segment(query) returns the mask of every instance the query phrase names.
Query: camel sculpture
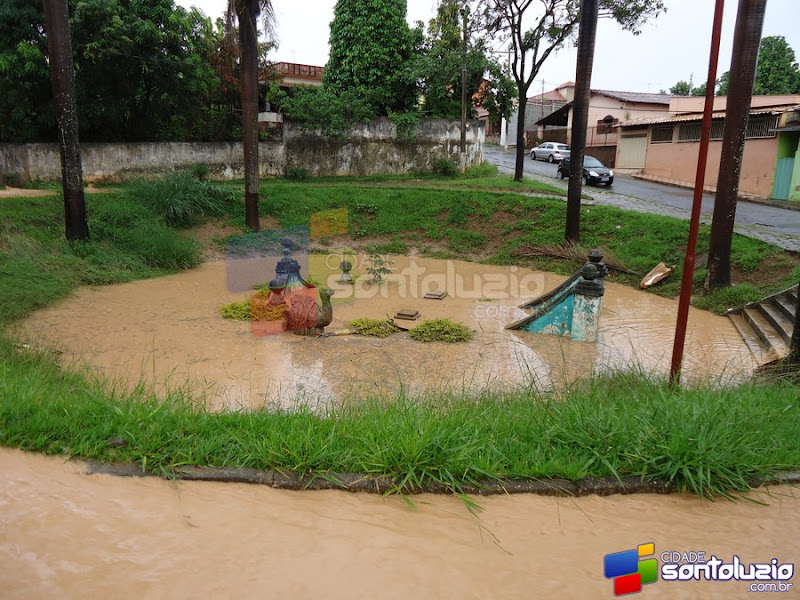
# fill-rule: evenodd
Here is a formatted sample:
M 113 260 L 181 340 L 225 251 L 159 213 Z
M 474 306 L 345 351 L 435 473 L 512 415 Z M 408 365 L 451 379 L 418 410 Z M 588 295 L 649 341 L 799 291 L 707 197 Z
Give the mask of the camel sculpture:
M 284 312 L 284 330 L 293 332 L 297 335 L 303 335 L 308 336 L 324 334 L 324 328 L 332 322 L 332 308 L 330 299 L 334 292 L 328 288 L 323 287 L 318 289 L 322 306 L 318 306 L 316 301 L 313 297 L 303 294 L 294 294 L 287 300 L 291 307 Z

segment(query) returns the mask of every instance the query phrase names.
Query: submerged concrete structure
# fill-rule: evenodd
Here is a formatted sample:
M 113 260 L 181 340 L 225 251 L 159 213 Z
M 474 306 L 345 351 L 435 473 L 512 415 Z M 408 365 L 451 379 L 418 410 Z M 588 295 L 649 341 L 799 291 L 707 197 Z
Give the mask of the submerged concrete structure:
M 524 310 L 532 310 L 531 314 L 507 326 L 508 330 L 521 330 L 569 337 L 574 340 L 593 342 L 597 340 L 602 299 L 604 292 L 604 278 L 608 271 L 602 260 L 603 256 L 599 250 L 592 250 L 589 255 L 589 261 L 577 272 L 558 287 L 534 300 L 519 306 Z

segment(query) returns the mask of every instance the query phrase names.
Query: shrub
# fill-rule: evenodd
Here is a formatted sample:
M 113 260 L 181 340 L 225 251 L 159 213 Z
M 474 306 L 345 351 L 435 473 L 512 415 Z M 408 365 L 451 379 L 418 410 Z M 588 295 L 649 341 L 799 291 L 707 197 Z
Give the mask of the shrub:
M 210 173 L 210 168 L 205 164 L 198 164 L 193 167 L 191 171 L 193 176 L 199 180 L 203 181 L 207 180 Z
M 439 174 L 449 176 L 455 175 L 457 172 L 457 164 L 453 161 L 445 158 L 441 158 L 434 161 L 433 168 L 433 172 Z
M 130 199 L 148 208 L 170 225 L 183 227 L 193 225 L 199 216 L 222 216 L 234 202 L 235 196 L 233 190 L 195 178 L 191 173 L 181 172 L 156 181 L 140 181 L 133 185 L 128 194 Z
M 308 179 L 310 175 L 309 169 L 301 167 L 288 167 L 286 171 L 286 178 L 289 179 L 299 181 L 304 181 Z
M 381 338 L 385 338 L 400 330 L 397 326 L 389 320 L 380 320 L 368 318 L 359 318 L 349 323 L 349 327 L 356 330 L 359 335 L 375 337 Z
M 243 301 L 236 301 L 222 306 L 220 310 L 222 317 L 228 319 L 242 321 L 246 321 L 250 320 L 250 298 Z
M 368 263 L 366 267 L 366 270 L 370 277 L 369 281 L 373 283 L 379 283 L 383 281 L 385 275 L 389 275 L 393 272 L 389 267 L 395 262 L 377 253 L 371 253 L 367 259 Z
M 117 231 L 117 243 L 141 257 L 146 264 L 152 267 L 170 270 L 185 269 L 197 266 L 201 263 L 200 246 L 195 240 L 181 236 L 161 222 L 153 220 L 136 222 L 130 229 Z
M 446 342 L 450 343 L 470 341 L 474 335 L 474 330 L 462 324 L 453 322 L 449 318 L 439 319 L 427 320 L 409 332 L 409 336 L 415 340 L 425 342 Z

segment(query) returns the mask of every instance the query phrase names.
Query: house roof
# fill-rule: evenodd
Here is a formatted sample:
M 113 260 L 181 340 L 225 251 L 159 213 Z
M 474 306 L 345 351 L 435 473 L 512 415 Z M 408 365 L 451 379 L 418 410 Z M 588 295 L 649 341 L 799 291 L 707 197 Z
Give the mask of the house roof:
M 547 92 L 526 98 L 528 103 L 546 100 L 551 101 L 566 102 L 569 100 L 556 90 L 552 90 Z
M 670 94 L 663 94 L 632 92 L 616 91 L 591 89 L 592 94 L 596 94 L 628 102 L 656 104 L 669 104 L 673 96 Z
M 619 123 L 619 127 L 636 127 L 660 124 L 665 124 L 686 122 L 702 120 L 704 114 L 699 112 L 697 113 L 688 113 L 669 117 L 651 118 L 643 118 L 630 120 Z M 782 114 L 788 112 L 792 112 L 796 110 L 800 110 L 800 104 L 797 105 L 756 109 L 750 110 L 750 115 Z M 720 119 L 726 116 L 725 110 L 721 111 L 715 111 L 711 114 L 713 119 Z
M 669 94 L 656 94 L 633 92 L 624 92 L 592 89 L 591 94 L 596 95 L 600 95 L 617 99 L 626 102 L 646 104 L 659 104 L 668 106 L 673 96 Z M 536 122 L 538 125 L 566 125 L 568 113 L 572 106 L 573 102 L 569 102 L 558 110 L 543 118 Z

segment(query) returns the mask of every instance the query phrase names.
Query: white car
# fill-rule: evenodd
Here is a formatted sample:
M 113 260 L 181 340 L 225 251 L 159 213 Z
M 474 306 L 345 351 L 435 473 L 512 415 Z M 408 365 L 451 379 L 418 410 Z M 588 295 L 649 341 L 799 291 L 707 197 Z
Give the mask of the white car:
M 533 160 L 541 159 L 542 160 L 546 160 L 551 163 L 558 162 L 570 156 L 570 148 L 565 144 L 550 142 L 546 142 L 530 150 L 530 155 Z

